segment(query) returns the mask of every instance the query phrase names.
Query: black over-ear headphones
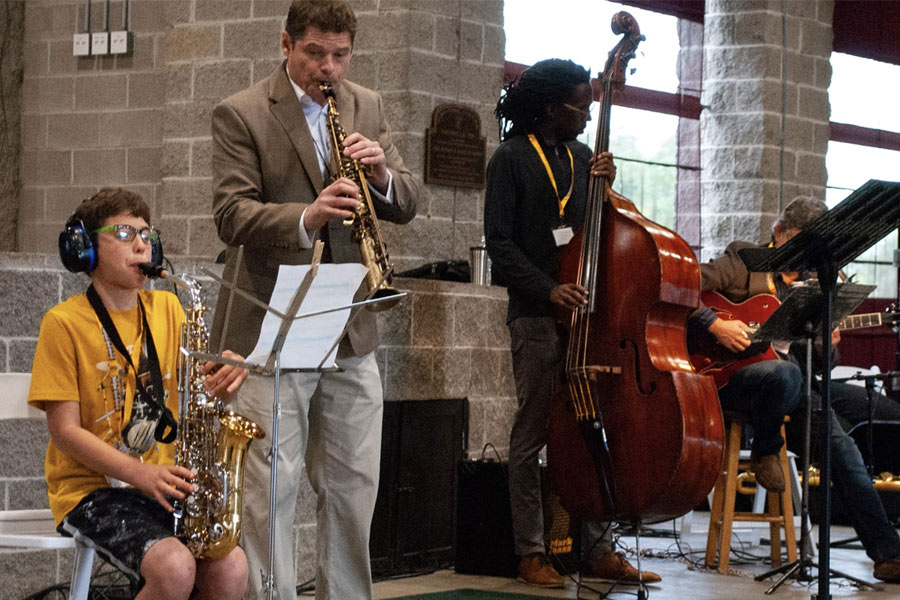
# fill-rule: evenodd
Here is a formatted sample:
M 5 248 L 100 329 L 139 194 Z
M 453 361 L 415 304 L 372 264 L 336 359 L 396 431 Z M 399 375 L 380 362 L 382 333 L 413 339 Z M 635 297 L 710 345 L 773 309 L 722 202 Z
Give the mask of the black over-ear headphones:
M 60 258 L 66 269 L 72 272 L 89 272 L 96 268 L 97 264 L 96 236 L 87 231 L 83 221 L 73 214 L 68 220 L 64 230 L 60 233 L 58 242 Z M 158 236 L 151 244 L 151 262 L 155 265 L 162 267 L 164 256 L 161 240 Z
M 87 231 L 82 220 L 73 214 L 68 220 L 63 231 L 59 235 L 58 245 L 61 260 L 66 269 L 72 272 L 91 272 L 97 265 L 97 257 L 94 236 Z

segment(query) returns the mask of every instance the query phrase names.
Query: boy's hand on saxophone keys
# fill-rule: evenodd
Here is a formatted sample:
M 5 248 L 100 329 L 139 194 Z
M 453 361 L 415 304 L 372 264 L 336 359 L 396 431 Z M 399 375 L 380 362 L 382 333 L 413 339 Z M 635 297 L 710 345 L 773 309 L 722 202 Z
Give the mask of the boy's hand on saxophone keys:
M 145 463 L 138 463 L 139 467 L 134 472 L 134 478 L 129 482 L 152 497 L 170 513 L 173 509 L 168 499 L 182 500 L 195 489 L 190 482 L 194 477 L 193 473 L 185 467 L 176 465 L 160 465 Z
M 377 141 L 370 140 L 357 131 L 348 135 L 343 142 L 343 152 L 345 156 L 358 161 L 364 165 L 370 167 L 371 171 L 367 176 L 370 183 L 381 193 L 386 193 L 390 178 L 386 163 L 386 158 L 383 150 Z
M 338 179 L 323 189 L 314 202 L 306 208 L 303 218 L 303 222 L 307 231 L 313 232 L 324 226 L 331 219 L 349 219 L 360 206 L 358 196 L 359 190 L 355 183 L 350 179 L 343 177 Z

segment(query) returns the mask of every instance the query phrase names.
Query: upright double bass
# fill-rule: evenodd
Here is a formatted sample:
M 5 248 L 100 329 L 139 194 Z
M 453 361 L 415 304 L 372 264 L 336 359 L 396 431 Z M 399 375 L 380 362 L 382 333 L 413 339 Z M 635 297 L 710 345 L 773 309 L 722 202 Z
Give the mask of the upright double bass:
M 561 253 L 559 282 L 576 282 L 588 290 L 588 304 L 564 316 L 569 332 L 564 381 L 552 403 L 548 449 L 552 481 L 563 505 L 574 515 L 590 520 L 653 523 L 681 516 L 696 506 L 714 485 L 723 457 L 724 427 L 713 379 L 693 372 L 685 340 L 687 317 L 699 305 L 700 268 L 688 244 L 674 232 L 645 218 L 631 201 L 611 190 L 606 177 L 591 177 L 584 224 Z M 612 32 L 625 35 L 611 52 L 601 79 L 603 92 L 594 153 L 608 151 L 611 101 L 614 86 L 623 84 L 625 69 L 639 42 L 644 39 L 632 15 L 620 11 L 612 18 Z

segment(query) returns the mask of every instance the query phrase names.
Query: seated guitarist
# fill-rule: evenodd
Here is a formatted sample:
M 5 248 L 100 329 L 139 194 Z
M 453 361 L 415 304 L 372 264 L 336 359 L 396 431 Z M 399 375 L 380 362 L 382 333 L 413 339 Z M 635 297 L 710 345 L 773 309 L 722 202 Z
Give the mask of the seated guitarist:
M 723 409 L 749 414 L 754 433 L 751 448 L 751 462 L 758 483 L 773 492 L 783 492 L 786 484 L 776 455 L 784 442 L 780 429 L 785 417 L 799 409 L 804 377 L 796 361 L 786 359 L 789 344 L 774 344 L 779 359 L 754 362 L 737 369 L 718 392 Z M 856 445 L 833 417 L 832 472 L 835 489 L 849 509 L 851 521 L 869 557 L 875 562 L 874 576 L 885 581 L 900 583 L 900 537 L 889 521 Z M 732 242 L 723 255 L 701 266 L 701 291 L 718 292 L 732 302 L 739 303 L 759 294 L 771 294 L 783 299 L 789 294 L 790 284 L 801 278 L 799 273 L 750 273 L 738 255 L 739 249 L 755 246 L 747 242 Z M 689 346 L 708 333 L 722 346 L 735 353 L 742 352 L 750 346 L 750 325 L 742 320 L 721 318 L 710 308 L 702 305 L 691 317 L 689 324 Z M 774 226 L 772 246 L 780 247 L 828 209 L 823 202 L 815 198 L 799 197 L 788 204 Z M 832 340 L 840 339 L 836 330 Z

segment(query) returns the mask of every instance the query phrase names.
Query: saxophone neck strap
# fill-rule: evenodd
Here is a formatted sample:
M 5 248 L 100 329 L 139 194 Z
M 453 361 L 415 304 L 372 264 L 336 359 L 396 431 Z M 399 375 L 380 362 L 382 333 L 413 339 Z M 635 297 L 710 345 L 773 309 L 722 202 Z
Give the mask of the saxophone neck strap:
M 177 423 L 170 409 L 165 405 L 163 383 L 160 364 L 150 328 L 147 321 L 143 304 L 138 296 L 138 304 L 142 322 L 142 328 L 145 333 L 147 360 L 152 386 L 152 392 L 146 389 L 138 372 L 102 300 L 92 283 L 86 293 L 87 298 L 98 318 L 110 341 L 116 349 L 125 359 L 127 364 L 135 373 L 135 383 L 137 392 L 144 398 L 154 403 L 161 412 L 161 417 L 157 425 L 154 436 L 156 440 L 162 443 L 170 443 L 176 438 Z

